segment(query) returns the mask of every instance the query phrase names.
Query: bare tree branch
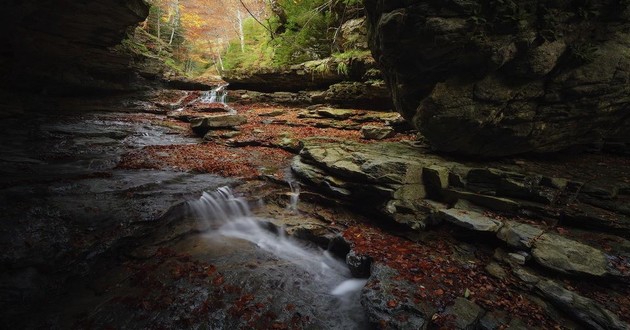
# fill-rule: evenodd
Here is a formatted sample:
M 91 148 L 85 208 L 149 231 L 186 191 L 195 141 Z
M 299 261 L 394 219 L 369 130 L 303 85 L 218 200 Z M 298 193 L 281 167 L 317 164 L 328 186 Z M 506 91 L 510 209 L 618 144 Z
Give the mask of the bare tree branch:
M 255 21 L 262 26 L 270 33 L 271 39 L 274 39 L 274 35 L 273 31 L 259 20 L 255 16 L 245 4 L 243 1 L 244 0 L 239 0 L 239 1 L 244 8 Z

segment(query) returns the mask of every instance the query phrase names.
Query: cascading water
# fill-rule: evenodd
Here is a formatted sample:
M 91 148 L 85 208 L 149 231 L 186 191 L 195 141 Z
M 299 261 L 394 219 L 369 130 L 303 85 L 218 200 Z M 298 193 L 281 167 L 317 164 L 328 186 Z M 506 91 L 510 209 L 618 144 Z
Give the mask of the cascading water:
M 221 85 L 216 87 L 209 91 L 204 91 L 199 99 L 199 102 L 204 103 L 218 103 L 222 105 L 229 113 L 234 114 L 236 113 L 236 110 L 227 104 L 227 91 L 226 87 L 229 85 Z
M 287 205 L 287 209 L 291 212 L 294 213 L 298 213 L 298 206 L 300 191 L 300 186 L 298 182 L 294 181 L 289 181 L 289 184 L 291 191 L 289 194 L 289 199 L 290 197 L 289 204 Z
M 227 99 L 227 91 L 226 89 L 227 85 L 221 85 L 217 87 L 216 87 L 209 91 L 206 91 L 203 93 L 200 101 L 204 103 L 218 103 L 225 104 Z
M 352 278 L 346 264 L 326 251 L 308 246 L 286 235 L 281 228 L 277 233 L 267 227 L 268 219 L 256 217 L 251 211 L 248 204 L 244 199 L 235 197 L 229 187 L 223 187 L 212 193 L 204 193 L 200 199 L 188 203 L 189 210 L 203 226 L 211 228 L 206 235 L 207 240 L 229 239 L 253 243 L 266 257 L 256 257 L 265 260 L 264 271 L 252 274 L 253 270 L 245 269 L 237 272 L 232 266 L 234 281 L 245 287 L 271 294 L 276 305 L 287 303 L 296 306 L 296 310 L 302 315 L 310 315 L 316 328 L 339 329 L 361 329 L 367 327 L 365 316 L 359 301 L 360 290 L 367 280 Z M 299 187 L 295 184 L 292 193 L 296 195 L 295 205 Z

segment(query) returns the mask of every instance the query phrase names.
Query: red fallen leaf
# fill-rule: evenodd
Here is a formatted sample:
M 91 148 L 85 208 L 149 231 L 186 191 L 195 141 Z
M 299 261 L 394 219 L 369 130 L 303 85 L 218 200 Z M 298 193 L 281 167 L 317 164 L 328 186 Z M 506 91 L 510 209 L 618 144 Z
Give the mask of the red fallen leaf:
M 222 275 L 218 275 L 220 276 L 215 277 L 212 281 L 213 284 L 217 286 L 221 285 L 222 283 L 223 285 L 224 279 Z
M 444 291 L 442 289 L 438 289 L 433 292 L 434 294 L 439 296 L 444 294 Z
M 393 308 L 397 306 L 397 302 L 394 300 L 390 300 L 387 302 L 387 306 L 390 308 Z
M 209 276 L 213 275 L 216 271 L 216 267 L 214 265 L 210 265 L 207 270 L 206 272 L 208 276 Z
M 295 305 L 291 304 L 287 304 L 285 307 L 285 308 L 287 311 L 291 311 L 295 310 Z

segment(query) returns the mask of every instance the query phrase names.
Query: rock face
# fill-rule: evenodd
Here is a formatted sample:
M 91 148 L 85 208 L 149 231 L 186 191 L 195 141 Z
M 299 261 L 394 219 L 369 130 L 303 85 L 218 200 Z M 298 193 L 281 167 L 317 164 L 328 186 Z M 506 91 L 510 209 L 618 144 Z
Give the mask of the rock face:
M 593 2 L 532 2 L 510 1 L 492 5 L 485 1 L 429 1 L 411 2 L 380 0 L 364 0 L 368 13 L 370 44 L 374 57 L 380 65 L 393 97 L 396 109 L 419 129 L 436 149 L 455 153 L 493 157 L 530 152 L 552 152 L 572 146 L 613 141 L 617 150 L 624 150 L 630 140 L 627 133 L 630 128 L 628 109 L 630 102 L 630 37 L 628 33 L 630 12 L 627 3 L 612 0 Z
M 0 80 L 5 87 L 22 88 L 49 93 L 59 92 L 66 93 L 70 90 L 105 90 L 112 91 L 129 89 L 129 84 L 133 69 L 129 68 L 130 59 L 129 55 L 114 52 L 110 49 L 121 42 L 128 28 L 145 19 L 148 14 L 148 6 L 143 0 L 113 1 L 98 0 L 84 1 L 12 1 L 4 5 L 0 19 L 4 32 L 0 38 L 2 46 L 0 53 Z

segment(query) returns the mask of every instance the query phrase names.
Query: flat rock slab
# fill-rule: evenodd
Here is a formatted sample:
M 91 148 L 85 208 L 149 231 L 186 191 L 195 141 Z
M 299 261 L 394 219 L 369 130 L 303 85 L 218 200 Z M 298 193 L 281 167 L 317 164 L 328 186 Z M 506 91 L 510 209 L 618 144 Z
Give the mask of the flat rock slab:
M 581 243 L 558 235 L 550 234 L 542 234 L 535 242 L 532 249 L 533 258 L 540 264 L 546 267 L 562 273 L 574 275 L 585 275 L 601 277 L 608 275 L 608 260 L 605 254 L 601 251 L 590 246 Z
M 506 221 L 501 229 L 497 232 L 497 237 L 512 247 L 527 250 L 531 247 L 536 238 L 543 234 L 543 230 L 533 226 L 513 221 Z
M 582 296 L 572 291 L 566 289 L 556 282 L 549 280 L 542 280 L 536 284 L 537 291 L 548 300 L 561 309 L 575 317 L 576 319 L 585 324 L 592 329 L 608 329 L 621 330 L 630 329 L 630 325 L 620 320 L 616 315 L 593 300 Z
M 490 218 L 478 212 L 470 210 L 464 210 L 452 208 L 438 211 L 438 216 L 445 221 L 466 229 L 483 232 L 497 232 L 502 225 L 501 222 Z
M 323 108 L 325 109 L 319 109 L 315 112 L 319 115 L 323 117 L 341 120 L 349 119 L 350 117 L 354 116 L 358 113 L 357 112 L 353 110 L 341 109 Z
M 232 128 L 246 123 L 247 119 L 243 116 L 235 114 L 224 114 L 226 115 L 209 116 L 198 118 L 191 119 L 191 127 L 195 133 L 204 135 L 207 131 L 213 129 L 228 128 Z

